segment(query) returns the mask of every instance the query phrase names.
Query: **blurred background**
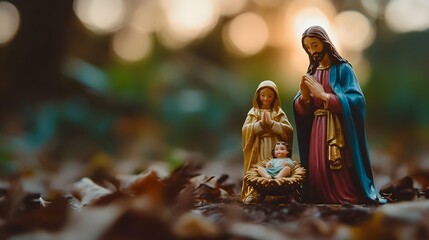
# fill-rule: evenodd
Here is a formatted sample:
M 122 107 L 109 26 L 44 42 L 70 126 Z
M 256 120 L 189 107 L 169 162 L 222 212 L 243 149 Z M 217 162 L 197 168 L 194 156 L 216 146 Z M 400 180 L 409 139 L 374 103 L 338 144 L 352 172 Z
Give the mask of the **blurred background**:
M 84 175 L 87 169 L 93 167 L 111 168 L 120 173 L 134 173 L 156 163 L 168 170 L 188 159 L 205 162 L 209 174 L 227 173 L 239 180 L 242 176 L 241 128 L 248 111 L 252 106 L 252 98 L 257 85 L 264 79 L 273 80 L 279 86 L 283 108 L 294 126 L 292 100 L 297 91 L 300 77 L 307 69 L 308 59 L 300 43 L 301 33 L 310 26 L 319 25 L 325 28 L 342 56 L 349 60 L 354 67 L 367 101 L 367 134 L 376 182 L 380 186 L 395 178 L 414 173 L 419 169 L 429 169 L 429 123 L 427 74 L 429 51 L 429 0 L 163 0 L 10 0 L 0 2 L 0 176 L 71 176 Z M 295 143 L 293 157 L 299 160 Z

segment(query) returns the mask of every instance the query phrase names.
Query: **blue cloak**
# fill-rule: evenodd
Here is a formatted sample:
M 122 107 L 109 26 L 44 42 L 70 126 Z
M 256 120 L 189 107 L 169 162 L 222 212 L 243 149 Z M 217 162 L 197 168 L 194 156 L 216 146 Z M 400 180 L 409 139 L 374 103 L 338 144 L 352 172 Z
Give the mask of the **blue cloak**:
M 386 199 L 382 198 L 376 189 L 374 184 L 367 144 L 365 129 L 365 99 L 351 65 L 347 63 L 341 63 L 337 65 L 331 65 L 329 82 L 334 92 L 338 98 L 342 107 L 341 122 L 346 145 L 349 151 L 352 162 L 352 167 L 355 171 L 356 179 L 360 189 L 369 202 L 386 203 Z M 299 151 L 302 166 L 308 169 L 308 156 L 310 135 L 313 119 L 313 115 L 301 116 L 296 113 L 295 104 L 293 104 Z M 298 92 L 294 99 L 294 103 L 302 93 Z M 304 185 L 304 192 L 306 190 Z

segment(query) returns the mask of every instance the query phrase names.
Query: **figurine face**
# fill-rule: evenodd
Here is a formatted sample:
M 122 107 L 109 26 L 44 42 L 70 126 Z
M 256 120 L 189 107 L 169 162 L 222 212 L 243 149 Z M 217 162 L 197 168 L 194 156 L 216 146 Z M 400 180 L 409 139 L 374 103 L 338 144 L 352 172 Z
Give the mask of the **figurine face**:
M 323 49 L 323 44 L 321 40 L 319 38 L 315 37 L 305 37 L 303 41 L 304 43 L 304 45 L 307 51 L 314 60 L 317 60 L 317 58 L 321 53 Z
M 289 152 L 288 153 L 287 147 L 283 144 L 276 144 L 275 148 L 274 149 L 274 156 L 277 158 L 285 158 Z
M 276 94 L 272 89 L 268 88 L 264 88 L 260 90 L 259 94 L 259 98 L 262 106 L 260 107 L 263 109 L 270 109 L 274 100 L 275 100 Z

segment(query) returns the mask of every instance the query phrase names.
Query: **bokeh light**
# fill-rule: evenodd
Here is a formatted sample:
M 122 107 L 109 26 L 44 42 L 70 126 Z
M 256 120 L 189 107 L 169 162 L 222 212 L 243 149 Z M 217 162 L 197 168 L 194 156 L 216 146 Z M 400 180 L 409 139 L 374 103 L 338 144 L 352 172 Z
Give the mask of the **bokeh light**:
M 288 79 L 293 79 L 294 83 L 289 83 L 289 87 L 291 91 L 295 91 L 299 88 L 296 82 L 300 80 L 301 76 L 305 73 L 309 63 L 308 61 L 308 57 L 303 48 L 301 43 L 302 33 L 310 26 L 318 25 L 324 28 L 337 49 L 339 51 L 341 47 L 339 44 L 335 33 L 331 27 L 331 19 L 335 17 L 336 11 L 331 2 L 323 0 L 304 0 L 300 1 L 292 1 L 284 6 L 284 17 L 283 21 L 284 25 L 283 29 L 285 45 L 281 51 L 282 56 L 280 57 L 281 67 L 284 75 L 288 77 Z
M 303 48 L 300 45 L 296 47 L 295 46 L 287 48 L 282 48 L 282 54 L 280 60 L 279 68 L 283 71 L 283 75 L 286 75 L 285 79 L 289 79 L 289 82 L 284 82 L 290 92 L 294 94 L 298 91 L 299 87 L 298 83 L 301 78 L 301 76 L 305 74 L 309 63 L 308 57 Z
M 77 16 L 84 25 L 89 29 L 95 32 L 100 34 L 109 33 L 113 32 L 119 29 L 123 24 L 125 19 L 126 13 L 126 6 L 124 0 L 75 0 L 74 5 L 74 10 Z
M 388 27 L 392 30 L 399 33 L 407 32 L 412 31 L 423 31 L 429 28 L 429 1 L 425 0 L 393 0 L 388 3 L 385 12 L 385 20 Z
M 272 9 L 269 14 L 266 14 L 263 16 L 266 22 L 267 22 L 267 26 L 269 30 L 269 37 L 267 45 L 271 47 L 278 48 L 280 48 L 286 45 L 287 45 L 287 41 L 289 36 L 286 34 L 284 18 L 284 9 L 282 8 L 278 8 L 276 9 Z
M 189 180 L 189 173 L 196 172 L 203 174 L 190 180 L 197 184 L 201 181 L 212 186 L 219 175 L 223 180 L 219 197 L 189 199 L 186 193 L 175 201 L 160 198 L 159 190 L 140 192 L 137 200 L 154 202 L 156 206 L 148 218 L 140 218 L 142 228 L 128 233 L 144 235 L 154 230 L 144 226 L 145 220 L 156 220 L 169 238 L 220 238 L 227 235 L 237 238 L 253 237 L 245 231 L 261 223 L 259 216 L 252 222 L 242 218 L 225 219 L 243 226 L 239 232 L 212 231 L 213 214 L 201 215 L 201 203 L 216 204 L 223 199 L 236 205 L 243 179 L 242 127 L 258 85 L 264 78 L 275 81 L 281 94 L 282 108 L 292 125 L 296 125 L 293 101 L 309 65 L 309 58 L 301 43 L 302 33 L 311 26 L 318 25 L 324 28 L 341 56 L 350 62 L 366 100 L 366 120 L 369 155 L 376 185 L 391 202 L 397 200 L 385 190 L 401 181 L 414 182 L 405 198 L 421 201 L 427 188 L 420 188 L 427 182 L 422 177 L 429 172 L 429 116 L 427 94 L 426 58 L 429 48 L 426 43 L 429 38 L 429 0 L 133 0 L 87 0 L 53 1 L 0 0 L 0 96 L 1 100 L 0 165 L 0 208 L 14 205 L 17 211 L 7 211 L 0 215 L 0 225 L 15 226 L 22 215 L 29 221 L 33 211 L 47 213 L 42 217 L 62 220 L 62 229 L 47 231 L 49 227 L 38 223 L 38 214 L 25 225 L 23 231 L 1 227 L 0 236 L 18 239 L 59 238 L 70 236 L 109 236 L 122 234 L 120 223 L 140 213 L 126 205 L 135 201 L 116 201 L 116 197 L 123 198 L 123 194 L 97 200 L 95 206 L 111 203 L 122 210 L 108 221 L 116 224 L 98 224 L 99 228 L 79 228 L 73 212 L 60 219 L 50 206 L 87 212 L 91 206 L 72 196 L 78 197 L 70 187 L 80 178 L 86 177 L 102 188 L 114 191 L 123 189 L 117 184 L 128 185 L 133 179 L 166 180 L 177 178 L 177 167 L 182 166 L 183 180 Z M 290 237 L 315 238 L 338 236 L 371 235 L 366 227 L 347 226 L 338 228 L 338 219 L 326 216 L 303 224 L 298 218 L 296 231 L 281 231 L 276 220 L 264 223 L 265 232 L 274 230 L 281 240 Z M 422 233 L 422 222 L 394 221 L 400 224 L 381 230 L 380 239 L 399 235 L 408 240 Z M 208 223 L 209 231 L 186 231 L 188 220 Z M 298 134 L 294 132 L 293 159 L 300 162 Z M 319 221 L 325 221 L 322 234 L 313 227 Z M 160 210 L 174 218 L 153 218 Z M 99 219 L 109 213 L 96 212 L 90 219 Z M 38 206 L 42 197 L 55 205 Z M 146 187 L 138 180 L 133 188 Z M 182 203 L 186 211 L 177 208 L 177 202 Z M 370 205 L 367 213 L 379 210 Z M 165 202 L 166 212 L 159 204 Z
M 373 43 L 375 34 L 372 27 L 369 21 L 365 16 L 360 13 L 356 11 L 344 11 L 339 14 L 334 18 L 333 23 L 333 27 L 342 47 L 346 50 L 353 51 L 361 51 L 365 49 Z
M 294 29 L 293 27 L 295 37 L 300 41 L 301 41 L 302 33 L 309 27 L 314 25 L 318 25 L 322 27 L 327 31 L 329 35 L 330 30 L 330 23 L 325 13 L 319 9 L 310 7 L 302 10 L 296 14 L 293 24 Z
M 266 45 L 268 40 L 269 34 L 267 25 L 263 18 L 258 15 L 254 13 L 244 13 L 234 18 L 224 30 L 223 34 L 224 34 L 223 38 L 226 46 L 232 53 L 243 56 L 248 56 L 253 55 L 257 53 L 263 49 Z
M 219 0 L 215 2 L 218 4 L 219 12 L 222 15 L 227 16 L 231 16 L 236 14 L 243 10 L 244 8 L 247 4 L 247 0 L 233 0 L 235 1 L 227 0 Z
M 343 57 L 349 61 L 354 69 L 358 80 L 361 86 L 363 86 L 367 83 L 369 78 L 370 78 L 371 72 L 371 66 L 368 61 L 364 55 L 362 51 L 345 51 L 340 53 L 342 57 Z
M 18 11 L 16 7 L 12 4 L 11 3 L 2 1 L 1 3 L 0 1 L 0 45 L 3 45 L 9 42 L 16 34 L 18 30 L 20 21 L 20 16 Z
M 206 36 L 217 24 L 219 17 L 218 5 L 212 0 L 184 0 L 180 1 L 172 0 L 163 0 L 161 4 L 165 14 L 165 18 L 163 24 L 160 35 L 162 40 L 167 47 L 175 48 L 176 47 L 181 47 L 193 40 Z
M 254 3 L 262 7 L 277 7 L 283 3 L 283 0 L 252 0 Z
M 380 14 L 382 7 L 382 3 L 381 1 L 367 0 L 360 0 L 362 4 L 362 5 L 366 11 L 370 16 L 374 18 L 378 18 Z
M 141 31 L 149 32 L 153 32 L 159 30 L 160 26 L 159 16 L 162 16 L 161 8 L 159 2 L 155 0 L 148 0 L 146 1 L 141 1 L 136 7 L 132 14 L 129 24 L 136 28 L 137 28 Z
M 196 112 L 203 110 L 206 106 L 206 98 L 205 93 L 201 91 L 196 89 L 185 89 L 178 93 L 178 106 L 180 110 L 187 113 Z
M 331 33 L 330 24 L 330 20 L 336 15 L 336 11 L 331 2 L 324 0 L 304 0 L 300 1 L 292 1 L 285 6 L 284 17 L 284 33 L 287 37 L 287 44 L 294 46 L 300 46 L 301 37 L 304 30 L 311 26 L 316 25 L 322 26 L 329 34 Z
M 126 61 L 133 62 L 138 61 L 146 57 L 150 53 L 152 46 L 152 39 L 150 35 L 146 32 L 132 27 L 127 27 L 115 33 L 113 38 L 112 45 L 114 51 L 117 56 Z

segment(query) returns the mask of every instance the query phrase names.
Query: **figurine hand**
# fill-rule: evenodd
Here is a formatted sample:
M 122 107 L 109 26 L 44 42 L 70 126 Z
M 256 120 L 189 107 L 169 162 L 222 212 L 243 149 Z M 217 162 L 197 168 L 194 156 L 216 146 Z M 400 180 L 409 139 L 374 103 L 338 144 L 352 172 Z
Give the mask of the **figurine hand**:
M 306 101 L 310 99 L 311 96 L 311 92 L 309 88 L 305 82 L 305 79 L 306 75 L 304 75 L 301 80 L 300 83 L 300 89 L 302 96 L 302 100 Z
M 257 122 L 260 124 L 261 128 L 265 128 L 265 124 L 266 125 L 264 121 L 262 120 L 264 119 L 262 119 Z
M 270 112 L 266 111 L 265 114 L 265 121 L 268 126 L 271 127 L 273 124 L 274 123 L 271 117 L 271 116 Z
M 308 87 L 311 92 L 312 96 L 320 99 L 324 101 L 326 101 L 327 100 L 329 96 L 328 95 L 324 90 L 323 86 L 319 83 L 312 77 L 308 75 L 305 75 L 304 78 L 305 79 L 304 81 L 305 83 Z
M 266 123 L 266 119 L 265 115 L 266 111 L 264 110 L 262 110 L 261 113 L 261 119 L 259 121 L 260 125 L 262 126 L 260 127 L 265 127 Z

